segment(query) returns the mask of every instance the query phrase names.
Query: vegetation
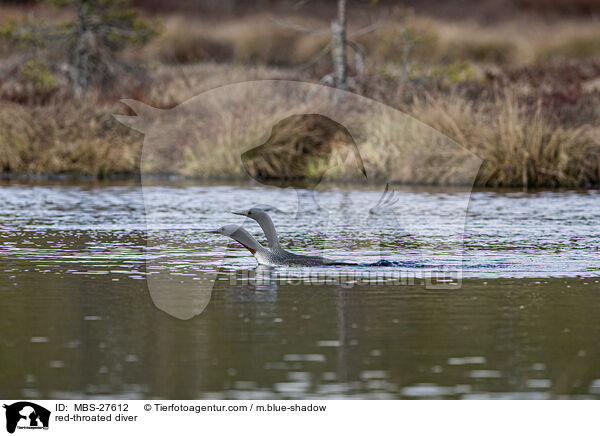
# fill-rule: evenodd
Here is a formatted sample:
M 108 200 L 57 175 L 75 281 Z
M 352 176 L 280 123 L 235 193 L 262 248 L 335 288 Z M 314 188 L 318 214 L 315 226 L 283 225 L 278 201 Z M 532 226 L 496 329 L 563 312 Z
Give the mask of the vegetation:
M 59 80 L 57 76 L 62 76 L 63 82 L 72 88 L 76 97 L 93 87 L 103 89 L 113 85 L 117 77 L 127 73 L 132 66 L 114 57 L 115 53 L 122 50 L 128 45 L 146 42 L 154 35 L 154 30 L 131 9 L 127 7 L 127 0 L 105 0 L 99 1 L 77 0 L 52 0 L 48 2 L 57 8 L 70 9 L 72 14 L 68 20 L 51 24 L 26 17 L 18 21 L 11 20 L 0 29 L 0 35 L 19 56 L 16 69 L 24 81 L 32 84 L 34 90 L 46 95 L 55 89 Z
M 120 1 L 89 2 L 84 0 L 58 2 L 58 10 L 38 5 L 32 13 L 13 6 L 1 17 L 0 104 L 0 171 L 9 176 L 19 174 L 71 175 L 101 177 L 137 174 L 143 136 L 119 124 L 110 115 L 126 110 L 117 101 L 126 96 L 163 109 L 174 106 L 203 91 L 234 82 L 262 78 L 281 78 L 317 82 L 334 70 L 332 56 L 323 54 L 331 40 L 330 23 L 337 12 L 333 9 L 313 16 L 260 13 L 248 14 L 234 18 L 173 15 L 163 16 L 160 35 L 137 13 L 123 9 Z M 585 16 L 559 18 L 529 17 L 527 23 L 518 18 L 483 25 L 476 19 L 435 18 L 424 13 L 386 10 L 376 23 L 348 14 L 348 38 L 359 44 L 365 56 L 363 76 L 356 76 L 355 50 L 348 48 L 349 89 L 402 110 L 446 134 L 484 159 L 476 184 L 488 187 L 597 187 L 600 181 L 600 33 L 596 23 Z M 183 176 L 240 177 L 239 156 L 246 148 L 243 140 L 224 137 L 215 161 L 191 159 L 186 167 L 174 171 Z M 371 137 L 356 143 L 370 172 L 382 178 L 390 177 L 388 161 L 400 158 L 402 150 L 388 146 L 376 132 L 395 128 L 374 117 Z M 413 183 L 461 183 L 449 177 L 454 169 L 449 165 L 438 178 L 399 175 L 395 181 Z M 142 50 L 131 48 L 145 42 Z M 357 35 L 363 27 L 371 30 Z M 369 8 L 384 8 L 377 3 Z

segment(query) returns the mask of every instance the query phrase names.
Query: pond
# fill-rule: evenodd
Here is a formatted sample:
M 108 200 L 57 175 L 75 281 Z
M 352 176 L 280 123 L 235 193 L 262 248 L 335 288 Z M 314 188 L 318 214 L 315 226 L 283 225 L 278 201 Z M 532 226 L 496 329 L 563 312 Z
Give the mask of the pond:
M 6 398 L 240 399 L 267 398 L 600 398 L 600 211 L 597 191 L 534 192 L 473 192 L 427 188 L 394 187 L 395 203 L 381 213 L 372 208 L 382 196 L 381 189 L 353 187 L 298 193 L 272 188 L 164 182 L 142 188 L 132 183 L 6 183 L 0 187 L 0 369 L 0 394 Z M 313 253 L 358 263 L 359 267 L 262 268 L 246 250 L 221 236 L 201 233 L 225 224 L 241 224 L 262 242 L 264 238 L 258 225 L 229 211 L 258 204 L 268 204 L 284 246 L 300 253 Z M 170 290 L 176 290 L 179 283 L 194 284 L 209 271 L 216 271 L 206 306 L 187 319 L 181 319 L 150 292 L 156 264 L 170 275 Z M 451 279 L 433 287 L 430 278 L 451 270 Z M 321 272 L 325 279 L 308 282 L 301 276 Z M 380 277 L 401 271 L 400 280 Z

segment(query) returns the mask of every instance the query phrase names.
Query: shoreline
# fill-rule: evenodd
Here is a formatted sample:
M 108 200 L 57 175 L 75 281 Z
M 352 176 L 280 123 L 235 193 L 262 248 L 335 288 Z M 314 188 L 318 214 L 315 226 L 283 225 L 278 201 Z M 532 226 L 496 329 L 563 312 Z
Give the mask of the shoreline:
M 122 186 L 141 187 L 145 184 L 152 186 L 178 187 L 211 186 L 251 187 L 270 189 L 285 189 L 261 184 L 248 178 L 250 185 L 241 179 L 204 179 L 184 177 L 175 175 L 167 176 L 152 176 L 144 177 L 146 183 L 142 183 L 140 176 L 136 175 L 109 177 L 101 178 L 90 176 L 83 177 L 70 175 L 44 175 L 28 174 L 8 175 L 3 172 L 0 176 L 0 188 L 15 185 L 48 186 Z M 525 190 L 521 187 L 496 187 L 457 185 L 421 184 L 397 183 L 390 182 L 389 186 L 397 190 L 415 191 L 450 192 L 463 192 L 467 190 L 479 193 L 507 193 L 532 194 L 548 192 L 559 193 L 575 192 L 580 193 L 600 193 L 600 186 L 580 187 L 535 187 Z M 385 183 L 381 181 L 369 183 L 358 183 L 350 181 L 340 181 L 338 182 L 327 182 L 320 185 L 324 188 L 366 190 L 378 189 Z

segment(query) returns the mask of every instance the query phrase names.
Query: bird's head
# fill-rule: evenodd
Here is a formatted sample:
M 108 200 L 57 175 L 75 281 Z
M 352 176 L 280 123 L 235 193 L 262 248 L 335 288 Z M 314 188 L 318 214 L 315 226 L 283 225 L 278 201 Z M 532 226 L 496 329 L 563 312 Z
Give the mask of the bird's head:
M 233 233 L 235 233 L 239 228 L 239 226 L 233 225 L 226 225 L 217 229 L 208 231 L 205 233 L 219 234 L 225 236 L 231 237 Z

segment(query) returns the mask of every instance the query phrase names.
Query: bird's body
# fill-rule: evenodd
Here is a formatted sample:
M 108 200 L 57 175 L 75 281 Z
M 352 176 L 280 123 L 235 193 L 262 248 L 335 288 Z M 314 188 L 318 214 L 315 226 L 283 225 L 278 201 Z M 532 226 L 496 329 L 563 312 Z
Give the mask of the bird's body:
M 345 262 L 337 261 L 317 256 L 309 256 L 293 254 L 291 257 L 281 258 L 281 266 L 334 266 L 351 265 L 355 264 Z

